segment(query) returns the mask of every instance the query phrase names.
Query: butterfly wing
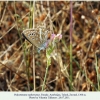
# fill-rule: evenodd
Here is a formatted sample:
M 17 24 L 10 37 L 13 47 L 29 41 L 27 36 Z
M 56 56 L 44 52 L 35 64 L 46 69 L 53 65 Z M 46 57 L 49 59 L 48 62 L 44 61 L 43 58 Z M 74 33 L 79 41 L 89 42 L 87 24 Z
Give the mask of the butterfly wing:
M 40 48 L 43 46 L 45 46 L 46 40 L 47 42 L 47 37 L 48 31 L 45 31 L 43 28 L 41 32 L 42 32 L 40 35 L 39 29 L 27 29 L 22 32 L 24 33 L 22 33 L 25 38 L 31 43 L 37 47 Z

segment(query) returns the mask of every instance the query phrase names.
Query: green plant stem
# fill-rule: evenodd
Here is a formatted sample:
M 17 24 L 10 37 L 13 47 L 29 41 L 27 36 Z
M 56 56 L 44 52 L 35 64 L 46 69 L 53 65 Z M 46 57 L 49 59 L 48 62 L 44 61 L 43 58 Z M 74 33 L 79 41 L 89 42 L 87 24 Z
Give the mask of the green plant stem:
M 72 33 L 73 29 L 72 24 L 72 1 L 70 1 L 70 8 L 71 6 L 70 11 L 70 83 L 71 81 L 70 86 L 70 91 L 72 91 L 72 80 L 73 82 L 72 75 L 72 69 L 73 71 L 72 66 Z
M 48 72 L 49 67 L 47 63 L 46 71 L 43 83 L 42 87 L 42 91 L 44 91 L 45 83 L 46 85 L 46 80 Z
M 36 84 L 35 75 L 35 57 L 34 52 L 35 48 L 34 50 L 34 44 L 33 47 L 33 81 L 34 79 L 33 84 L 34 88 L 34 92 L 36 91 L 35 82 Z M 34 28 L 35 25 L 34 20 L 35 22 L 34 16 L 35 18 L 35 12 L 34 14 L 35 10 L 35 0 L 33 2 L 33 7 L 32 12 L 33 14 L 32 18 L 33 16 L 33 30 L 35 27 Z
M 51 56 L 50 56 L 54 49 L 52 46 L 46 49 L 47 64 L 46 71 L 43 83 L 42 87 L 42 91 L 44 91 L 45 83 L 46 85 L 46 80 L 48 72 L 49 67 L 51 64 Z
M 100 80 L 99 76 L 100 78 L 98 71 L 98 63 L 97 65 L 98 60 L 96 55 L 95 54 L 96 64 L 95 63 L 96 67 L 97 77 L 98 89 L 99 92 L 100 88 L 100 83 L 99 80 L 100 82 L 99 78 Z
M 48 72 L 49 67 L 48 63 L 48 59 L 47 61 L 47 65 L 45 74 L 43 83 L 42 87 L 42 91 L 44 91 L 45 83 L 46 85 L 46 80 Z

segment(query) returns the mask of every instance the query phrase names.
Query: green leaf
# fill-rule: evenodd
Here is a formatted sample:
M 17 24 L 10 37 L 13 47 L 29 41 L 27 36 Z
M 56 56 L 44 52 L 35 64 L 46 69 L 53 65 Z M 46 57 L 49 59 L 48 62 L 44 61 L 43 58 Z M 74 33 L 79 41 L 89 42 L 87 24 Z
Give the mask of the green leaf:
M 54 48 L 53 46 L 49 46 L 46 50 L 47 63 L 47 66 L 50 66 L 51 64 L 51 53 L 53 52 Z

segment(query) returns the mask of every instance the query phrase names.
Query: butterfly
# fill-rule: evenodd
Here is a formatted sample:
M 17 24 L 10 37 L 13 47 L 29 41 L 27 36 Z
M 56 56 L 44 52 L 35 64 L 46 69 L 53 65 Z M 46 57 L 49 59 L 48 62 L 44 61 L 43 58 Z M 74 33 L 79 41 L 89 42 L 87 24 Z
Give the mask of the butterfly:
M 42 50 L 46 48 L 48 43 L 48 34 L 50 33 L 43 24 L 41 26 L 41 24 L 36 27 L 37 28 L 31 29 L 27 29 L 22 32 L 22 34 L 30 43 L 34 45 L 40 50 Z

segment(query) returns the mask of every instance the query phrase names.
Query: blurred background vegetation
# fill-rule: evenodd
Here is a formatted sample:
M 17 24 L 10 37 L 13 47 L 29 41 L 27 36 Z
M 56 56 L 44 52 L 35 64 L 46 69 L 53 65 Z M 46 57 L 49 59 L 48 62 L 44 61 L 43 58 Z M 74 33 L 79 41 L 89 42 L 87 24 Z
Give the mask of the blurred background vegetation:
M 27 29 L 32 28 L 32 23 L 33 19 L 32 10 L 35 16 L 34 20 L 36 24 L 42 22 L 46 17 L 49 12 L 50 14 L 49 20 L 48 18 L 46 22 L 47 28 L 51 26 L 49 25 L 48 24 L 48 19 L 51 23 L 53 28 L 54 34 L 58 34 L 58 33 L 62 34 L 62 40 L 56 44 L 55 52 L 54 52 L 52 57 L 51 60 L 51 64 L 49 67 L 46 79 L 46 81 L 44 89 L 46 91 L 99 91 L 100 89 L 100 22 L 100 1 L 96 2 L 90 1 L 89 2 L 83 1 L 79 1 L 72 2 L 72 10 L 73 8 L 72 17 L 70 13 L 71 9 L 70 2 L 66 1 L 45 1 L 39 2 L 41 1 L 36 1 L 34 6 L 32 1 L 0 1 L 0 90 L 3 91 L 32 91 L 35 89 L 35 91 L 40 91 L 42 90 L 42 86 L 44 79 L 45 74 L 47 65 L 46 64 L 47 61 L 46 56 L 46 50 L 42 50 L 39 54 L 36 47 L 35 47 L 33 52 L 32 46 L 29 42 L 24 39 L 22 35 L 23 30 Z M 71 16 L 73 20 L 72 22 L 73 26 L 72 37 L 72 51 L 70 51 L 70 20 Z M 70 66 L 72 64 L 72 73 L 70 73 Z M 33 76 L 34 77 L 33 73 L 35 73 L 35 82 Z M 33 72 L 33 67 L 35 67 L 35 72 Z M 70 56 L 71 58 L 72 62 L 71 64 L 70 61 Z M 70 53 L 72 53 L 72 58 L 70 55 Z M 72 80 L 70 80 L 70 75 L 72 78 Z M 34 81 L 35 83 L 35 87 L 34 86 Z

